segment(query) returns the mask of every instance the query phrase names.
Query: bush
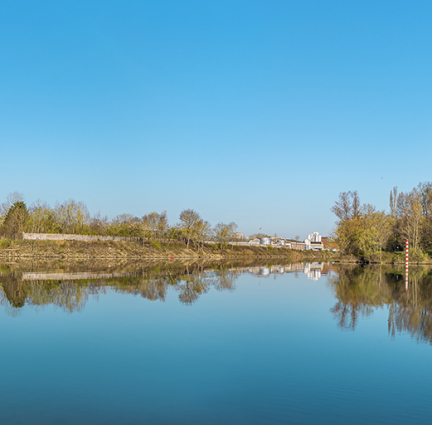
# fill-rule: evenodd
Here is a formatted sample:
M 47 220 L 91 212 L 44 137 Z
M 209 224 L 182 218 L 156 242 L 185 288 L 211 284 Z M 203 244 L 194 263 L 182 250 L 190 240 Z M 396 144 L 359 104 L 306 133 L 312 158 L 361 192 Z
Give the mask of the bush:
M 159 242 L 157 241 L 152 241 L 150 245 L 154 248 L 158 250 L 161 249 L 161 246 Z
M 427 262 L 428 258 L 427 254 L 423 252 L 420 248 L 414 249 L 415 248 L 410 248 L 409 253 L 409 261 L 418 262 L 420 263 Z
M 429 258 L 427 254 L 419 248 L 414 248 L 410 247 L 409 250 L 409 262 L 412 263 L 423 263 L 428 262 Z M 396 262 L 405 263 L 405 251 L 401 251 L 403 252 L 398 252 L 395 256 L 395 260 Z
M 6 248 L 10 246 L 10 240 L 6 238 L 4 238 L 0 240 L 0 248 Z

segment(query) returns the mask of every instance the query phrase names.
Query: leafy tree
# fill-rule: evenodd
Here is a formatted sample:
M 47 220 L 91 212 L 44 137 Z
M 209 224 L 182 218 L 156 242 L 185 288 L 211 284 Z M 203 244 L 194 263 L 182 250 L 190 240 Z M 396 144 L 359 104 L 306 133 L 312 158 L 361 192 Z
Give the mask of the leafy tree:
M 334 231 L 333 238 L 337 244 L 342 253 L 354 255 L 369 258 L 376 252 L 382 250 L 387 244 L 391 231 L 393 220 L 391 216 L 387 216 L 384 212 L 377 211 L 374 206 L 368 204 L 360 205 L 360 199 L 357 192 L 343 192 L 339 195 L 339 199 L 332 209 L 339 219 L 336 230 Z
M 26 204 L 22 201 L 18 201 L 12 205 L 7 213 L 2 226 L 2 234 L 9 238 L 15 238 L 22 234 L 25 230 L 27 220 L 29 216 Z
M 113 236 L 136 237 L 142 237 L 143 235 L 141 220 L 137 217 L 130 214 L 120 214 L 115 217 L 112 221 L 108 228 L 108 234 Z

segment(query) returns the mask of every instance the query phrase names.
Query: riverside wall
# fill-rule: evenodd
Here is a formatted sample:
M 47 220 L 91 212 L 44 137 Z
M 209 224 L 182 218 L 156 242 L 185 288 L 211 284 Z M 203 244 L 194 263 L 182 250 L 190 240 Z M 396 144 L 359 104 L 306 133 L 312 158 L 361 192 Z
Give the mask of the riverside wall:
M 141 241 L 141 239 L 137 237 L 108 236 L 94 235 L 86 235 L 64 234 L 35 233 L 23 233 L 23 240 L 42 240 L 65 241 Z

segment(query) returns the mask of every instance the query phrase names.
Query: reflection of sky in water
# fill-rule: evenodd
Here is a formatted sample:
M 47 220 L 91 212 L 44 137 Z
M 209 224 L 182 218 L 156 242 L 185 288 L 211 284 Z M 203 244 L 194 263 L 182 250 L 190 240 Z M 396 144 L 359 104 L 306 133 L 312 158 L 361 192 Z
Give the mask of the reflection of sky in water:
M 271 275 L 252 274 L 247 269 L 215 280 L 220 271 L 205 273 L 203 279 L 182 276 L 167 287 L 164 298 L 154 302 L 142 298 L 142 292 L 131 288 L 141 278 L 135 277 L 112 279 L 118 283 L 89 287 L 85 307 L 75 314 L 66 314 L 52 303 L 38 309 L 26 303 L 15 318 L 5 307 L 0 309 L 0 323 L 2 378 L 0 382 L 0 423 L 65 424 L 169 423 L 188 424 L 329 423 L 333 424 L 396 423 L 429 423 L 432 411 L 428 391 L 432 376 L 430 365 L 431 345 L 416 343 L 409 332 L 397 333 L 395 339 L 389 338 L 388 319 L 392 300 L 407 308 L 411 300 L 425 310 L 427 299 L 419 286 L 404 298 L 404 283 L 393 276 L 374 273 L 367 274 L 354 269 L 337 282 L 335 273 L 316 281 L 309 279 L 305 269 L 282 273 L 269 267 Z M 358 314 L 355 332 L 342 332 L 332 309 L 339 302 L 355 311 L 360 301 L 373 307 L 371 314 Z M 201 292 L 191 307 L 179 298 L 187 285 L 194 283 Z M 68 290 L 73 294 L 74 283 L 70 281 Z

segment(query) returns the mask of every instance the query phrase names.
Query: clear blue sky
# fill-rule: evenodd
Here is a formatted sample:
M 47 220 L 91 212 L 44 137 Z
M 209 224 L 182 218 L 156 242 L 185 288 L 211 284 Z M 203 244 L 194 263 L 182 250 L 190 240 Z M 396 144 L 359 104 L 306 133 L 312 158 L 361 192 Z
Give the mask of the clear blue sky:
M 361 200 L 387 210 L 389 192 L 394 185 L 408 191 L 419 182 L 431 180 L 432 142 L 432 1 L 278 1 L 274 0 L 180 1 L 2 1 L 0 6 L 0 133 L 1 171 L 0 202 L 12 191 L 23 192 L 28 205 L 39 198 L 51 204 L 71 198 L 85 202 L 92 214 L 99 211 L 111 217 L 124 212 L 140 216 L 149 212 L 167 210 L 171 224 L 177 222 L 180 210 L 191 207 L 212 223 L 235 221 L 245 233 L 265 232 L 290 237 L 316 231 L 326 234 L 334 227 L 334 217 L 329 210 L 341 191 L 359 189 Z

